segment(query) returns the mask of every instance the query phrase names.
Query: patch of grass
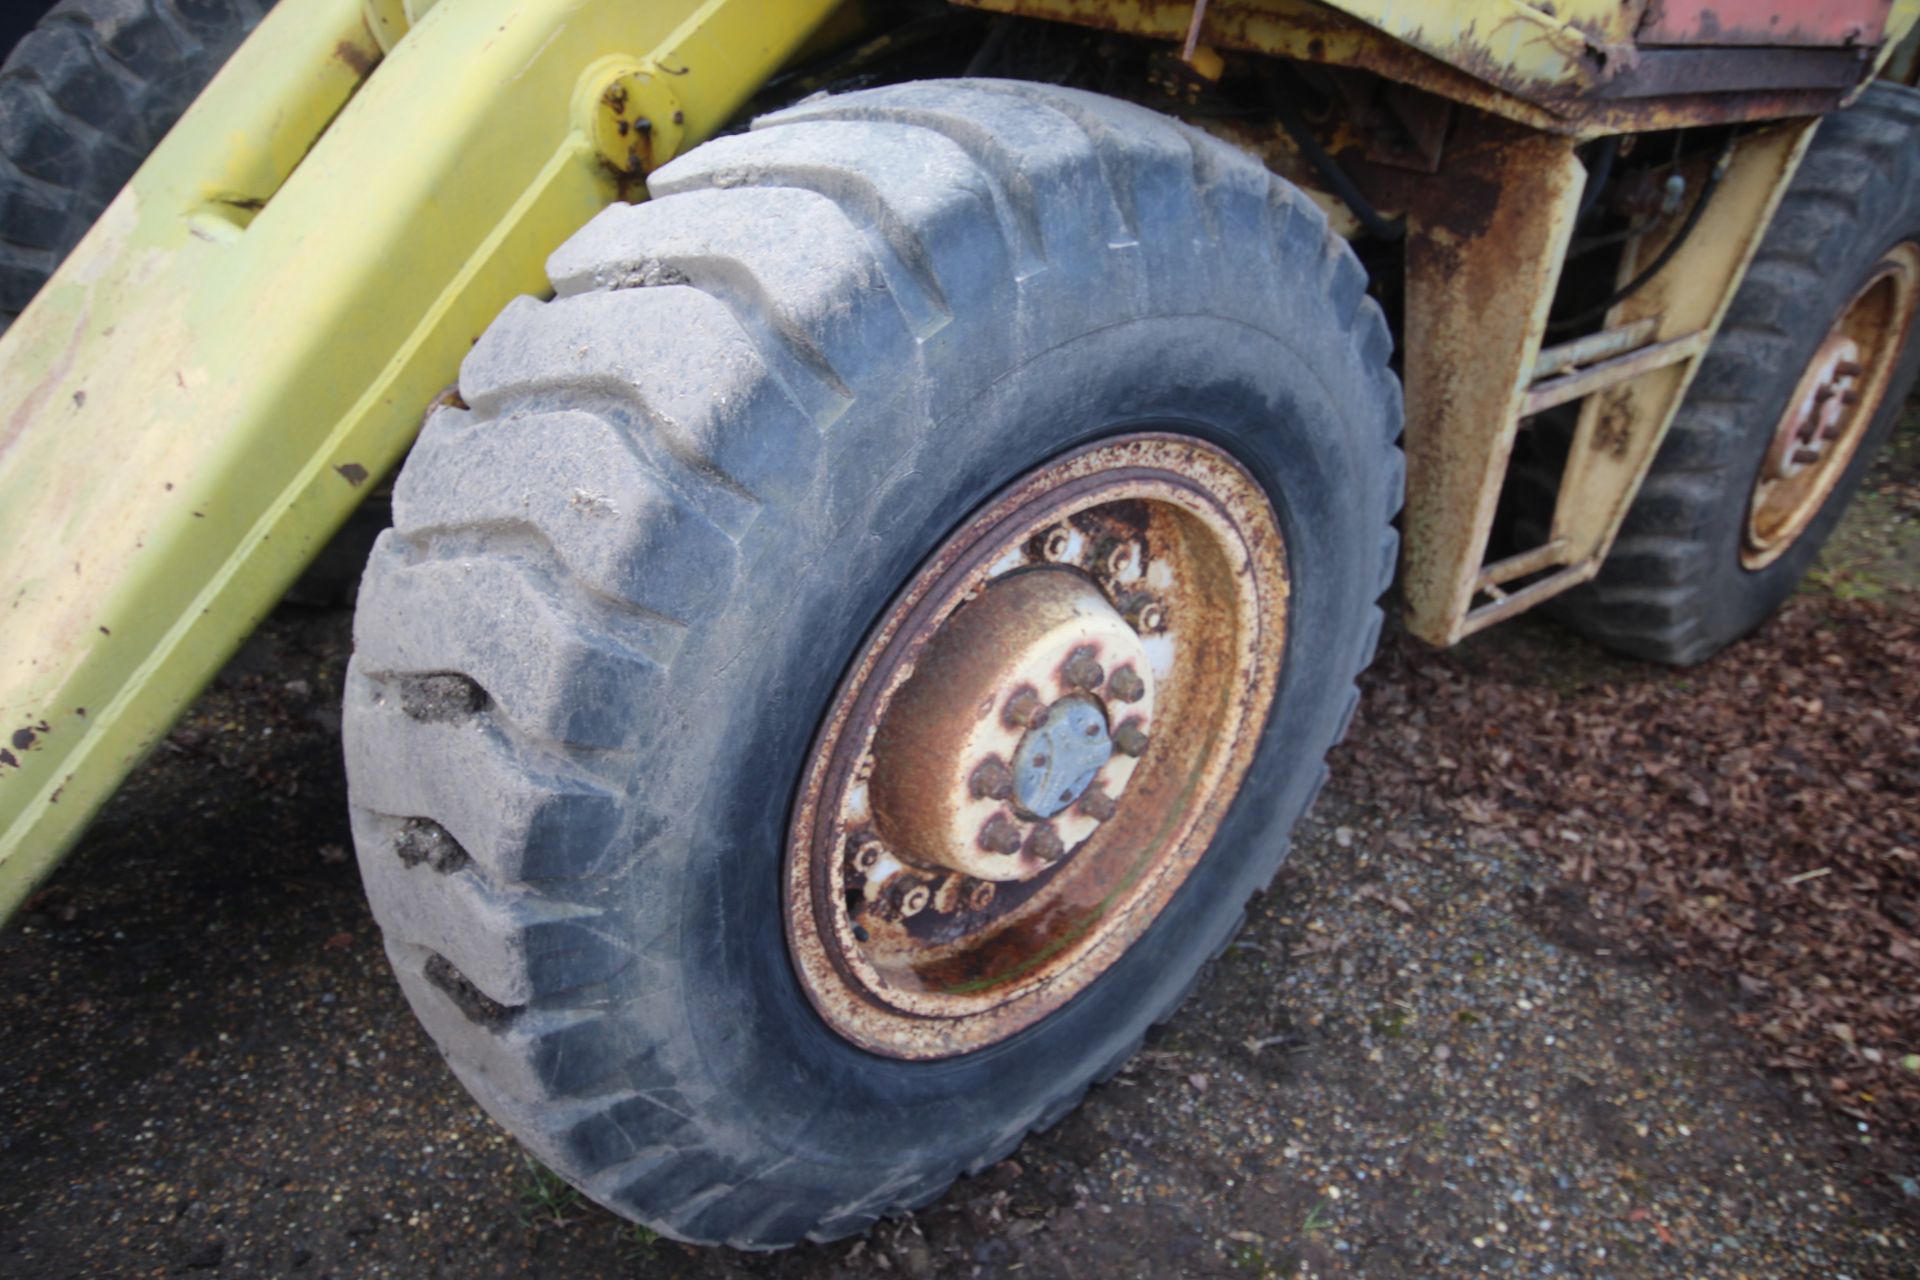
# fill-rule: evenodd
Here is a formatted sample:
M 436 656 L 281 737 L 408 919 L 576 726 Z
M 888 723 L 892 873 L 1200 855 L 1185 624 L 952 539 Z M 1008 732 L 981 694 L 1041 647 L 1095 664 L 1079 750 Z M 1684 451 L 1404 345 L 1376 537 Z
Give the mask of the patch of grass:
M 1374 1034 L 1394 1039 L 1404 1037 L 1409 1019 L 1407 1012 L 1396 1005 L 1389 1005 L 1376 1013 L 1370 1021 L 1370 1027 Z
M 623 1255 L 627 1261 L 632 1262 L 651 1260 L 660 1237 L 653 1230 L 636 1223 L 627 1225 L 621 1232 L 619 1238 Z
M 1324 1230 L 1330 1225 L 1324 1213 L 1328 1203 L 1325 1199 L 1319 1201 L 1311 1208 L 1302 1224 L 1302 1233 L 1310 1238 Z
M 531 1227 L 550 1225 L 563 1226 L 569 1221 L 572 1213 L 580 1204 L 580 1192 L 553 1171 L 530 1156 L 523 1156 L 526 1173 L 521 1182 L 520 1196 L 522 1224 Z

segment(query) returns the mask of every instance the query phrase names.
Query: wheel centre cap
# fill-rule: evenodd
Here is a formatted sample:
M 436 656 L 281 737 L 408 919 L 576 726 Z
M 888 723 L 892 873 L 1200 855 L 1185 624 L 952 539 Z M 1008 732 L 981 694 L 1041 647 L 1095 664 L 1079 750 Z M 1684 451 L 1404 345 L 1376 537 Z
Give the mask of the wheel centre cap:
M 1111 818 L 1150 736 L 1156 680 L 1146 645 L 1091 578 L 1077 569 L 1046 567 L 1005 575 L 953 613 L 919 656 L 876 732 L 869 790 L 875 827 L 890 848 L 911 864 L 997 881 L 1028 879 L 1070 855 Z
M 1099 701 L 1088 695 L 1071 695 L 1051 704 L 1042 722 L 1023 736 L 1013 756 L 1013 801 L 1021 816 L 1043 819 L 1053 817 L 1082 797 L 1114 752 L 1105 713 Z

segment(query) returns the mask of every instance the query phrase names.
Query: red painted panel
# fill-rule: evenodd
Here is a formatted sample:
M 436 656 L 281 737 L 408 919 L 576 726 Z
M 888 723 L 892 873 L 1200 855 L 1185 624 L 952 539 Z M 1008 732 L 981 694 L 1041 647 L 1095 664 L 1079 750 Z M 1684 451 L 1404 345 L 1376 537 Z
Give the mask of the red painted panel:
M 1702 44 L 1715 45 L 1876 45 L 1881 42 L 1892 0 L 1652 0 L 1637 35 L 1640 45 Z

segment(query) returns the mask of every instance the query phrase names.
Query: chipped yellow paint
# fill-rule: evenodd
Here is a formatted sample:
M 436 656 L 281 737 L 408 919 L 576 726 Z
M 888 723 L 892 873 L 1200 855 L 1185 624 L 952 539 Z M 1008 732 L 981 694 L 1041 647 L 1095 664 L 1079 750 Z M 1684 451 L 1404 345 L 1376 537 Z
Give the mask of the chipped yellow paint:
M 410 440 L 423 411 L 492 316 L 516 294 L 544 290 L 544 257 L 621 190 L 592 141 L 593 116 L 575 109 L 592 67 L 670 65 L 685 146 L 712 135 L 833 9 L 832 0 L 447 0 L 399 7 L 411 29 L 377 39 L 365 0 L 283 0 L 178 125 L 0 343 L 0 752 L 0 915 L 17 903 Z

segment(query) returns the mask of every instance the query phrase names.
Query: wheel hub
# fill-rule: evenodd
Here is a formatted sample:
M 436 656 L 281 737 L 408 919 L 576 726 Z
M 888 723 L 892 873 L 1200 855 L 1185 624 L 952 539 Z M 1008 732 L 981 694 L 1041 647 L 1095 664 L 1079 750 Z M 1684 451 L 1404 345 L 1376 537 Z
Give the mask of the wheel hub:
M 1878 414 L 1920 298 L 1920 247 L 1908 242 L 1889 251 L 1836 319 L 1803 373 L 1788 408 L 1779 421 L 1755 479 L 1740 548 L 1741 563 L 1748 571 L 1763 569 L 1784 554 L 1811 525 L 1847 471 Z
M 1101 813 L 1126 790 L 1152 718 L 1154 677 L 1144 643 L 1087 573 L 1049 565 L 1006 574 L 957 611 L 930 643 L 879 725 L 870 790 L 875 829 L 904 862 L 931 870 L 947 869 L 990 881 L 1027 880 L 1075 851 L 1098 826 Z M 1115 725 L 1123 743 L 1140 748 L 1115 755 Z M 1075 806 L 1096 789 L 1102 800 Z
M 1286 632 L 1285 542 L 1264 491 L 1225 453 L 1188 437 L 1138 434 L 1076 451 L 1029 475 L 964 524 L 919 572 L 878 626 L 840 691 L 810 758 L 788 845 L 786 909 L 790 951 L 811 1001 L 833 1029 L 866 1049 L 901 1058 L 938 1058 L 990 1045 L 1058 1008 L 1117 959 L 1152 922 L 1207 848 L 1250 763 L 1276 687 Z

